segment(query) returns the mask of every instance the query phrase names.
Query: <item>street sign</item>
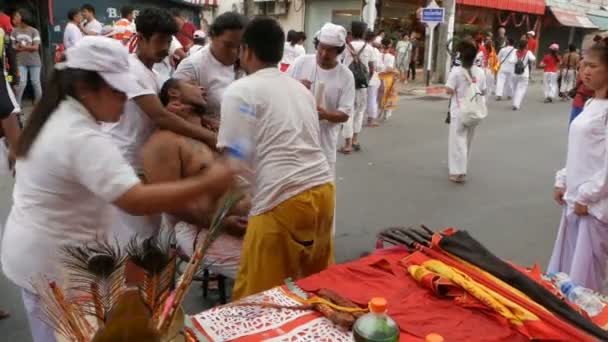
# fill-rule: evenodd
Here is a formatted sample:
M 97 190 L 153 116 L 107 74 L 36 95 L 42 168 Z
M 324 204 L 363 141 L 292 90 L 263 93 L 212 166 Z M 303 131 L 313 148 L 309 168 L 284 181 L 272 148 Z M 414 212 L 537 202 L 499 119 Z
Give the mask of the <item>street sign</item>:
M 444 21 L 445 13 L 445 9 L 440 7 L 427 7 L 422 9 L 422 12 L 421 21 L 427 24 L 435 24 L 443 23 Z

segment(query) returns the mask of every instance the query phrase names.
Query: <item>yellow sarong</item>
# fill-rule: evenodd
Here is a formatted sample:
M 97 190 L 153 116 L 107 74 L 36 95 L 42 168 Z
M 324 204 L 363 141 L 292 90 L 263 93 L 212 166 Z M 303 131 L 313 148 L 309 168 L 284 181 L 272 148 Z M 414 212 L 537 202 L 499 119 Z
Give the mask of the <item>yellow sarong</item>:
M 332 229 L 335 203 L 335 186 L 333 182 L 307 190 L 283 202 L 272 210 L 250 218 L 244 239 L 239 272 L 235 283 L 232 299 L 236 300 L 246 296 L 261 292 L 282 284 L 286 278 L 299 279 L 321 271 L 333 263 L 334 257 Z
M 397 82 L 397 74 L 391 71 L 387 72 L 382 72 L 377 75 L 383 83 L 384 87 L 384 91 L 381 95 L 380 106 L 381 110 L 393 110 L 397 108 L 398 101 L 399 99 L 398 95 Z

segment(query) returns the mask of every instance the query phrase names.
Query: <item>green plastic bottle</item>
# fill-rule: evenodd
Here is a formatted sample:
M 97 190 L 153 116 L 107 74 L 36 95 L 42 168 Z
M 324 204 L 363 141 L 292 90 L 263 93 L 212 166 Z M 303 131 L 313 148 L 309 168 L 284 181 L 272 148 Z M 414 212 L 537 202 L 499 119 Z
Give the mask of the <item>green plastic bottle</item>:
M 370 312 L 367 314 L 360 317 L 355 323 L 353 329 L 354 340 L 357 342 L 395 342 L 399 341 L 400 331 L 397 323 L 386 314 L 387 300 L 379 297 L 371 300 L 369 304 Z

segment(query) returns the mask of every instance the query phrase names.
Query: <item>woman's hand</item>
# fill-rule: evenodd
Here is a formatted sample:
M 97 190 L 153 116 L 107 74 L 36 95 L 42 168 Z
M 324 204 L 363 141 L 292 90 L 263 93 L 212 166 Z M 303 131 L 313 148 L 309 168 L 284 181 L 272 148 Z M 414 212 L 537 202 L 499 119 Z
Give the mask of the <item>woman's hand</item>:
M 566 189 L 564 188 L 559 187 L 555 187 L 554 190 L 553 197 L 556 202 L 561 206 L 565 205 L 564 197 Z
M 578 202 L 575 203 L 574 211 L 576 215 L 581 216 L 588 216 L 589 214 L 588 210 L 588 206 L 581 204 Z

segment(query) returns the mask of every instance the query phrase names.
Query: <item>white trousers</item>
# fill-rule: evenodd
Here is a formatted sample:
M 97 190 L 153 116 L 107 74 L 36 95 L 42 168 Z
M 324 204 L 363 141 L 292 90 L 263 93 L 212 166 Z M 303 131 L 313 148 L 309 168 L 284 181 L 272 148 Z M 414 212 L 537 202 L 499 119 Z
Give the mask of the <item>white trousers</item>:
M 349 117 L 348 121 L 344 123 L 343 130 L 343 137 L 347 139 L 351 139 L 355 133 L 360 133 L 362 129 L 363 119 L 367 106 L 368 88 L 364 88 L 362 89 L 357 89 L 355 95 L 355 106 L 353 115 Z
M 560 91 L 562 93 L 566 93 L 568 92 L 575 87 L 576 82 L 575 75 L 575 70 L 567 70 L 565 69 L 561 71 L 561 75 L 562 77 Z
M 368 89 L 367 100 L 367 117 L 371 119 L 376 119 L 378 116 L 378 93 L 380 86 L 370 86 L 366 89 Z
M 608 258 L 608 251 L 605 246 L 608 242 L 608 224 L 600 221 L 591 215 L 581 217 L 575 214 L 572 207 L 566 207 L 563 211 L 559 230 L 548 268 L 548 272 L 563 272 L 569 274 L 574 283 L 602 293 L 607 295 L 606 280 L 606 269 Z
M 457 111 L 453 110 L 451 114 L 451 121 L 449 125 L 448 152 L 448 157 L 449 175 L 463 175 L 467 174 L 468 160 L 469 162 L 471 151 L 471 145 L 474 135 L 475 127 L 465 127 L 461 122 L 460 115 Z
M 528 77 L 520 75 L 514 75 L 512 79 L 512 87 L 514 92 L 513 97 L 513 103 L 512 101 L 513 106 L 519 109 L 527 91 L 529 81 Z
M 43 320 L 44 314 L 42 310 L 39 297 L 25 289 L 22 289 L 22 297 L 24 304 L 26 315 L 27 315 L 33 342 L 56 342 L 56 339 L 54 329 L 52 328 Z
M 486 81 L 486 85 L 487 89 L 486 93 L 487 95 L 491 95 L 495 93 L 496 87 L 496 81 L 493 73 L 491 69 L 489 68 L 485 68 L 484 73 L 485 71 Z
M 498 73 L 496 84 L 496 96 L 502 97 L 503 96 L 511 96 L 513 92 L 512 85 L 512 80 L 514 74 L 502 71 Z
M 544 94 L 545 98 L 555 99 L 558 95 L 558 84 L 557 80 L 559 75 L 555 72 L 545 72 L 544 75 L 544 79 L 543 83 L 544 87 Z

